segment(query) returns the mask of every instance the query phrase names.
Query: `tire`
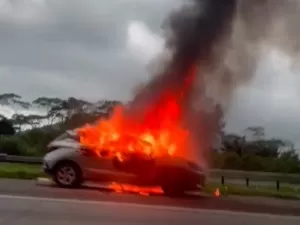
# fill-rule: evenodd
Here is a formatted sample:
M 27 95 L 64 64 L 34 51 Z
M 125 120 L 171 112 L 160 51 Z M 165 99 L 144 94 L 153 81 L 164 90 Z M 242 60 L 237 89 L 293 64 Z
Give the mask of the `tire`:
M 166 196 L 174 198 L 175 197 L 184 197 L 185 195 L 185 189 L 183 187 L 177 186 L 178 184 L 174 182 L 173 183 L 165 184 L 161 186 L 163 191 Z
M 55 182 L 59 187 L 68 188 L 75 188 L 80 187 L 83 181 L 82 180 L 82 175 L 80 167 L 76 164 L 77 163 L 66 161 L 64 161 L 59 163 L 55 166 L 53 178 Z
M 186 192 L 185 184 L 184 180 L 186 180 L 181 176 L 179 174 L 181 173 L 175 173 L 178 171 L 171 169 L 170 171 L 169 169 L 165 171 L 161 177 L 160 182 L 161 180 L 161 185 L 160 185 L 165 195 L 169 197 L 181 197 L 185 196 L 185 190 Z M 180 176 L 176 176 L 177 174 Z

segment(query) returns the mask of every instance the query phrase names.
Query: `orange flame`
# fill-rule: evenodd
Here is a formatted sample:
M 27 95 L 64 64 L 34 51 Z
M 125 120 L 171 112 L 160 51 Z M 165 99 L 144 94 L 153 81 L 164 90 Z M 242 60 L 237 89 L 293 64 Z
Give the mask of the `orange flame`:
M 181 126 L 182 116 L 181 101 L 183 97 L 183 93 L 186 93 L 191 85 L 194 76 L 196 72 L 196 67 L 192 67 L 185 82 L 179 90 L 165 90 L 161 95 L 158 101 L 154 104 L 149 106 L 148 110 L 144 113 L 142 121 L 126 117 L 122 107 L 116 107 L 111 118 L 107 120 L 101 120 L 95 125 L 87 125 L 79 129 L 78 132 L 81 144 L 95 150 L 99 156 L 102 150 L 108 151 L 112 155 L 117 156 L 121 161 L 123 153 L 140 152 L 149 156 L 154 157 L 164 155 L 184 154 L 182 151 L 188 148 L 188 142 L 189 132 Z
M 123 184 L 121 185 L 115 182 L 113 182 L 107 187 L 118 193 L 126 193 L 124 192 L 139 194 L 139 195 L 148 196 L 151 194 L 163 194 L 163 191 L 158 187 L 144 187 L 144 188 L 132 185 L 127 184 Z
M 219 197 L 220 195 L 220 193 L 219 188 L 217 188 L 214 193 L 215 197 Z

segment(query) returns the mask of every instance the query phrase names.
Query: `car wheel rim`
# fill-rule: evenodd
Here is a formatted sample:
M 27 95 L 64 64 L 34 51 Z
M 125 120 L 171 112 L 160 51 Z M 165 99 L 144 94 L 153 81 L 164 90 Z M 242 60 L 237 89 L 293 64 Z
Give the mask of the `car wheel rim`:
M 74 181 L 76 177 L 76 174 L 74 169 L 70 166 L 64 166 L 60 168 L 59 169 L 57 173 L 57 178 L 60 183 L 64 185 L 71 185 Z

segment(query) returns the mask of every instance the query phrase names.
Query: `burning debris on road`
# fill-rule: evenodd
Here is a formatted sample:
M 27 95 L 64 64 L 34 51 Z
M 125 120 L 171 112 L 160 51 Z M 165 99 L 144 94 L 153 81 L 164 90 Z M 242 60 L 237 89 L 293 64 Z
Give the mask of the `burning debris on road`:
M 289 54 L 294 49 L 298 50 L 300 45 L 296 45 L 296 41 L 289 43 L 281 42 L 288 39 L 282 34 L 297 34 L 290 26 L 288 22 L 297 19 L 295 10 L 285 18 L 285 13 L 298 6 L 297 1 L 261 0 L 242 1 L 236 0 L 193 0 L 169 16 L 163 27 L 167 33 L 165 51 L 171 53 L 171 57 L 166 60 L 155 62 L 151 65 L 165 69 L 154 76 L 136 95 L 129 104 L 122 108 L 116 108 L 111 118 L 107 120 L 100 120 L 97 125 L 88 125 L 79 129 L 80 140 L 82 144 L 91 146 L 96 150 L 105 149 L 114 154 L 140 151 L 152 157 L 163 155 L 176 155 L 194 159 L 206 166 L 209 161 L 208 154 L 219 130 L 220 121 L 224 113 L 230 105 L 230 101 L 237 87 L 246 83 L 252 78 L 260 55 L 269 46 L 276 46 Z M 278 23 L 288 26 L 279 27 Z M 158 65 L 163 62 L 164 66 Z

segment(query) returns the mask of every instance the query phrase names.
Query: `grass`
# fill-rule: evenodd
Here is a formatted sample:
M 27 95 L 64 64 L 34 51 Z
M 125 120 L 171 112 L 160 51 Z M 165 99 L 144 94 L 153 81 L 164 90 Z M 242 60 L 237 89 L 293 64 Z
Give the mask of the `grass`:
M 42 170 L 41 165 L 21 164 L 13 163 L 0 163 L 0 178 L 5 178 L 24 179 L 34 179 L 41 176 L 45 176 Z
M 283 186 L 278 190 L 277 191 L 274 187 L 266 186 L 251 186 L 247 187 L 242 185 L 235 185 L 229 184 L 224 186 L 220 184 L 211 183 L 211 184 L 206 185 L 205 189 L 203 190 L 207 193 L 213 193 L 218 187 L 220 192 L 223 196 L 229 195 L 250 196 L 268 197 L 272 197 L 284 199 L 299 199 L 300 201 L 300 188 L 295 189 L 287 186 Z
M 266 186 L 251 186 L 247 187 L 242 185 L 237 185 L 227 184 L 224 186 L 220 184 L 214 183 L 207 184 L 203 190 L 207 193 L 213 193 L 218 187 L 222 196 L 230 195 L 251 196 L 272 197 L 286 199 L 300 199 L 300 188 L 295 189 L 287 186 L 281 186 L 278 192 L 274 187 Z M 42 170 L 41 165 L 22 164 L 12 163 L 0 163 L 0 178 L 28 179 L 34 179 L 38 177 L 46 177 Z

